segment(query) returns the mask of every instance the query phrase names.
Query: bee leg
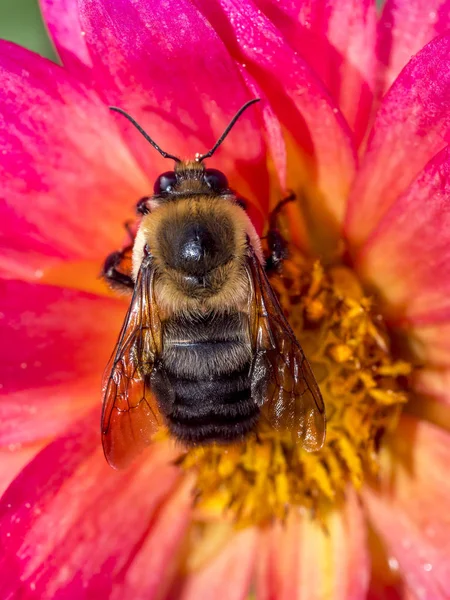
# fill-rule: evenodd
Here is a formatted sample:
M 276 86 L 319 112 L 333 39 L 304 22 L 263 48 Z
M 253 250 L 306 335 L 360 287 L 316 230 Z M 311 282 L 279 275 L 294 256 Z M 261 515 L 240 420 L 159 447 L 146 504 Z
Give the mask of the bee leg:
M 111 287 L 120 291 L 128 291 L 134 289 L 134 281 L 130 276 L 123 273 L 118 269 L 123 259 L 125 252 L 130 250 L 130 246 L 123 250 L 114 252 L 108 255 L 104 263 L 101 275 L 111 286 Z
M 148 204 L 148 202 L 150 199 L 150 197 L 146 196 L 142 198 L 141 198 L 136 205 L 136 211 L 138 215 L 144 215 L 149 213 L 150 211 Z
M 279 272 L 282 264 L 288 255 L 288 243 L 279 230 L 277 224 L 278 215 L 283 207 L 289 202 L 294 201 L 296 196 L 293 192 L 291 194 L 279 202 L 275 208 L 271 213 L 269 219 L 269 229 L 267 235 L 267 243 L 269 252 L 269 256 L 266 258 L 265 267 L 266 273 L 270 273 Z
M 107 256 L 102 268 L 101 275 L 113 289 L 120 291 L 126 291 L 134 289 L 134 281 L 130 276 L 122 272 L 120 269 L 121 264 L 127 254 L 131 252 L 134 244 L 136 234 L 133 228 L 133 221 L 125 221 L 124 227 L 129 237 L 130 243 L 124 248 L 122 250 L 113 252 Z

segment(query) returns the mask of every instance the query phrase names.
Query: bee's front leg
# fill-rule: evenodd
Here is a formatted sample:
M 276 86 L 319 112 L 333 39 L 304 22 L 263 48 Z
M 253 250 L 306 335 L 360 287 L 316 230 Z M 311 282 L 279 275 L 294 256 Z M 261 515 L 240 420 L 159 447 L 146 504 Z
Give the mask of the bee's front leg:
M 124 292 L 128 292 L 134 289 L 134 282 L 131 276 L 126 271 L 130 272 L 130 267 L 126 268 L 127 264 L 131 264 L 131 258 L 135 235 L 131 222 L 125 222 L 124 226 L 129 236 L 131 243 L 121 250 L 113 252 L 107 256 L 104 262 L 101 275 L 113 289 Z
M 271 213 L 269 219 L 269 229 L 267 235 L 267 243 L 269 254 L 266 258 L 265 266 L 265 270 L 268 274 L 280 271 L 282 263 L 288 257 L 288 242 L 281 233 L 278 228 L 277 222 L 278 216 L 281 210 L 287 203 L 295 200 L 296 196 L 293 192 L 291 194 L 279 202 L 275 208 Z
M 108 255 L 104 263 L 102 270 L 101 275 L 111 287 L 120 291 L 125 291 L 127 292 L 134 289 L 134 282 L 131 276 L 124 273 L 119 269 L 126 255 L 130 251 L 130 247 L 128 247 L 123 250 L 114 252 Z

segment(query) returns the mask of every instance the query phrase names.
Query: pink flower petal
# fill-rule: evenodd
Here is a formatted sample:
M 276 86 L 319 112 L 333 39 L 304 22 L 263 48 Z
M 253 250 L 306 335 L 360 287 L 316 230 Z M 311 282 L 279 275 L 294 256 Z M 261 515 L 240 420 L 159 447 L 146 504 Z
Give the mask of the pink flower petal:
M 279 182 L 283 190 L 285 189 L 287 176 L 287 153 L 281 125 L 272 108 L 264 92 L 244 66 L 240 66 L 240 72 L 242 77 L 253 96 L 261 99 L 262 103 L 261 107 L 267 140 L 268 145 L 274 164 Z
M 450 564 L 448 558 L 450 550 L 450 518 L 448 512 L 450 497 L 450 481 L 447 475 L 450 458 L 450 434 L 430 424 L 405 415 L 401 419 L 400 424 L 385 453 L 381 471 L 379 489 L 366 488 L 365 498 L 370 516 L 378 533 L 384 538 L 391 556 L 398 562 L 400 571 L 412 592 L 423 600 L 439 600 L 447 598 L 450 587 Z
M 39 0 L 42 12 L 52 38 L 55 43 L 59 55 L 65 67 L 73 73 L 79 72 L 82 75 L 87 76 L 86 70 L 92 66 L 92 62 L 84 38 L 84 33 L 81 27 L 77 4 L 76 0 Z
M 266 95 L 283 127 L 287 130 L 301 150 L 301 156 L 293 156 L 288 173 L 288 187 L 304 190 L 304 196 L 298 200 L 308 205 L 305 211 L 311 218 L 308 229 L 317 238 L 323 236 L 330 246 L 334 243 L 333 233 L 337 233 L 343 216 L 349 188 L 354 175 L 356 158 L 352 137 L 347 125 L 318 78 L 306 62 L 289 46 L 276 28 L 250 0 L 243 3 L 237 0 L 195 0 L 195 3 L 220 35 L 236 62 L 244 66 Z
M 376 6 L 372 0 L 350 0 L 338 2 L 325 2 L 321 0 L 309 0 L 299 3 L 292 0 L 255 0 L 256 4 L 278 28 L 291 46 L 302 55 L 320 78 L 341 110 L 359 142 L 365 133 L 370 112 L 375 84 L 376 66 Z
M 450 322 L 438 322 L 431 325 L 419 326 L 415 325 L 407 329 L 397 331 L 397 339 L 411 357 L 413 363 L 417 367 L 413 373 L 411 383 L 413 392 L 410 403 L 411 410 L 415 415 L 450 429 L 450 328 Z
M 88 91 L 58 66 L 35 54 L 8 42 L 0 42 L 0 74 L 2 85 L 0 96 L 0 115 L 4 124 L 0 146 L 2 157 L 0 168 L 2 183 L 2 202 L 0 207 L 2 222 L 1 253 L 10 270 L 16 265 L 22 269 L 29 256 L 32 272 L 36 269 L 40 256 L 42 265 L 63 258 L 88 258 L 103 256 L 117 247 L 118 241 L 123 238 L 123 223 L 132 213 L 134 204 L 144 195 L 150 191 L 148 182 L 137 167 L 120 138 L 111 115 L 95 94 Z
M 397 563 L 391 559 L 390 563 L 382 540 L 374 533 L 373 529 L 369 529 L 368 542 L 370 551 L 371 565 L 371 572 L 369 588 L 367 594 L 367 600 L 407 600 L 407 596 L 405 596 L 405 586 L 401 579 Z
M 251 97 L 239 73 L 220 39 L 201 15 L 187 0 L 174 0 L 170 3 L 156 2 L 136 3 L 130 0 L 117 0 L 108 3 L 95 0 L 79 0 L 79 20 L 93 65 L 89 80 L 108 105 L 116 105 L 128 111 L 166 152 L 192 159 L 196 152 L 204 153 L 213 146 L 236 111 Z M 257 107 L 253 107 L 241 119 L 211 162 L 229 175 L 232 185 L 238 185 L 245 196 L 251 192 L 267 205 L 268 175 L 266 165 L 265 147 L 261 134 L 261 125 Z M 116 114 L 116 122 L 141 163 L 153 178 L 171 165 L 150 146 L 126 119 Z M 65 39 L 58 36 L 58 45 L 65 47 Z
M 180 486 L 162 508 L 138 551 L 130 564 L 120 585 L 113 590 L 112 599 L 121 600 L 125 598 L 133 598 L 133 600 L 148 600 L 152 598 L 161 598 L 165 589 L 170 585 L 174 576 L 176 561 L 183 539 L 192 520 L 192 482 L 189 477 L 185 477 Z
M 11 444 L 5 447 L 0 447 L 0 497 L 4 492 L 13 480 L 20 472 L 24 466 L 30 462 L 43 447 L 43 443 L 38 443 L 36 444 L 23 446 L 19 444 Z
M 115 586 L 121 586 L 127 570 L 142 547 L 148 534 L 157 524 L 159 508 L 174 488 L 181 472 L 169 463 L 174 454 L 165 444 L 156 444 L 147 453 L 146 458 L 129 470 L 119 473 L 110 468 L 103 457 L 99 437 L 97 415 L 96 411 L 74 427 L 70 435 L 57 440 L 41 452 L 7 490 L 0 504 L 0 530 L 2 550 L 0 561 L 0 597 L 49 600 L 56 598 L 108 598 Z
M 408 63 L 385 98 L 377 114 L 368 144 L 367 150 L 350 196 L 346 221 L 346 234 L 353 244 L 359 246 L 364 241 L 399 195 L 403 193 L 432 157 L 449 142 L 450 114 L 450 70 L 447 65 L 450 52 L 450 34 L 433 41 Z
M 175 585 L 164 600 L 197 600 L 210 598 L 216 600 L 246 600 L 249 596 L 249 592 L 257 550 L 258 534 L 256 528 L 248 528 L 238 532 L 214 555 L 195 571 L 187 572 Z
M 446 32 L 450 27 L 450 0 L 386 0 L 379 23 L 378 42 L 378 55 L 380 62 L 384 67 L 380 74 L 380 94 L 384 93 L 390 86 L 413 55 L 417 53 L 436 36 Z
M 431 324 L 416 325 L 409 329 L 405 329 L 411 351 L 418 365 L 423 366 L 441 368 L 446 368 L 450 366 L 450 322 L 438 322 Z
M 50 286 L 29 284 L 10 280 L 1 282 L 0 305 L 1 316 L 0 325 L 2 377 L 0 393 L 0 444 L 24 443 L 54 435 L 62 430 L 89 407 L 96 405 L 100 408 L 101 392 L 100 388 L 101 376 L 116 342 L 126 308 L 124 301 L 98 297 L 74 290 Z
M 383 313 L 392 321 L 404 321 L 421 323 L 450 320 L 450 150 L 446 148 L 428 163 L 424 170 L 390 208 L 366 242 L 356 259 L 357 268 L 367 282 L 376 289 L 383 303 Z
M 411 384 L 411 388 L 413 392 L 408 407 L 408 413 L 420 419 L 425 420 L 445 429 L 450 431 L 450 368 L 428 368 L 418 369 L 414 374 Z
M 443 367 L 438 367 L 434 368 L 429 368 L 419 369 L 415 375 L 413 382 L 414 390 L 423 396 L 431 399 L 435 399 L 450 405 L 450 369 Z
M 333 512 L 326 519 L 327 533 L 318 521 L 306 515 L 292 512 L 287 523 L 275 525 L 266 534 L 266 538 L 261 544 L 261 562 L 259 566 L 257 592 L 257 600 L 322 600 L 326 598 L 330 600 L 365 600 L 369 581 L 370 566 L 367 545 L 365 520 L 358 500 L 354 492 L 349 491 L 344 508 Z

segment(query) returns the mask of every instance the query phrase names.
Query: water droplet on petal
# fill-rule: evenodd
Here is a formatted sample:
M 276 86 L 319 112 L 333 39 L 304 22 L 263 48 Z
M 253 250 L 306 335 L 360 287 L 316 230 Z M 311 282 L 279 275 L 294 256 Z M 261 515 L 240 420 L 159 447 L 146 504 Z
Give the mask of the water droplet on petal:
M 396 558 L 392 557 L 391 556 L 388 560 L 389 567 L 391 571 L 398 571 L 399 568 L 399 564 Z

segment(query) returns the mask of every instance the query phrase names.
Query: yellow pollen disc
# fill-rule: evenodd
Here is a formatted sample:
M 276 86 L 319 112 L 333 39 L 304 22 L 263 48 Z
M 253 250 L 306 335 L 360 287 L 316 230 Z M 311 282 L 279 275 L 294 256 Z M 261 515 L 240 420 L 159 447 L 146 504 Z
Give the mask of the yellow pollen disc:
M 263 425 L 243 442 L 232 445 L 213 445 L 189 450 L 180 461 L 183 468 L 197 471 L 196 504 L 200 520 L 227 515 L 242 525 L 268 522 L 274 518 L 284 519 L 289 508 L 296 505 L 311 509 L 318 515 L 341 500 L 349 483 L 358 489 L 366 476 L 377 472 L 380 441 L 386 432 L 395 428 L 402 405 L 407 401 L 406 382 L 411 369 L 409 364 L 392 357 L 388 338 L 382 318 L 375 311 L 371 299 L 365 296 L 355 274 L 344 265 L 325 270 L 320 263 L 309 264 L 299 255 L 294 255 L 283 265 L 283 275 L 274 277 L 271 282 L 279 297 L 290 323 L 310 362 L 324 398 L 327 418 L 327 435 L 324 447 L 317 453 L 309 453 L 293 445 L 292 438 Z

